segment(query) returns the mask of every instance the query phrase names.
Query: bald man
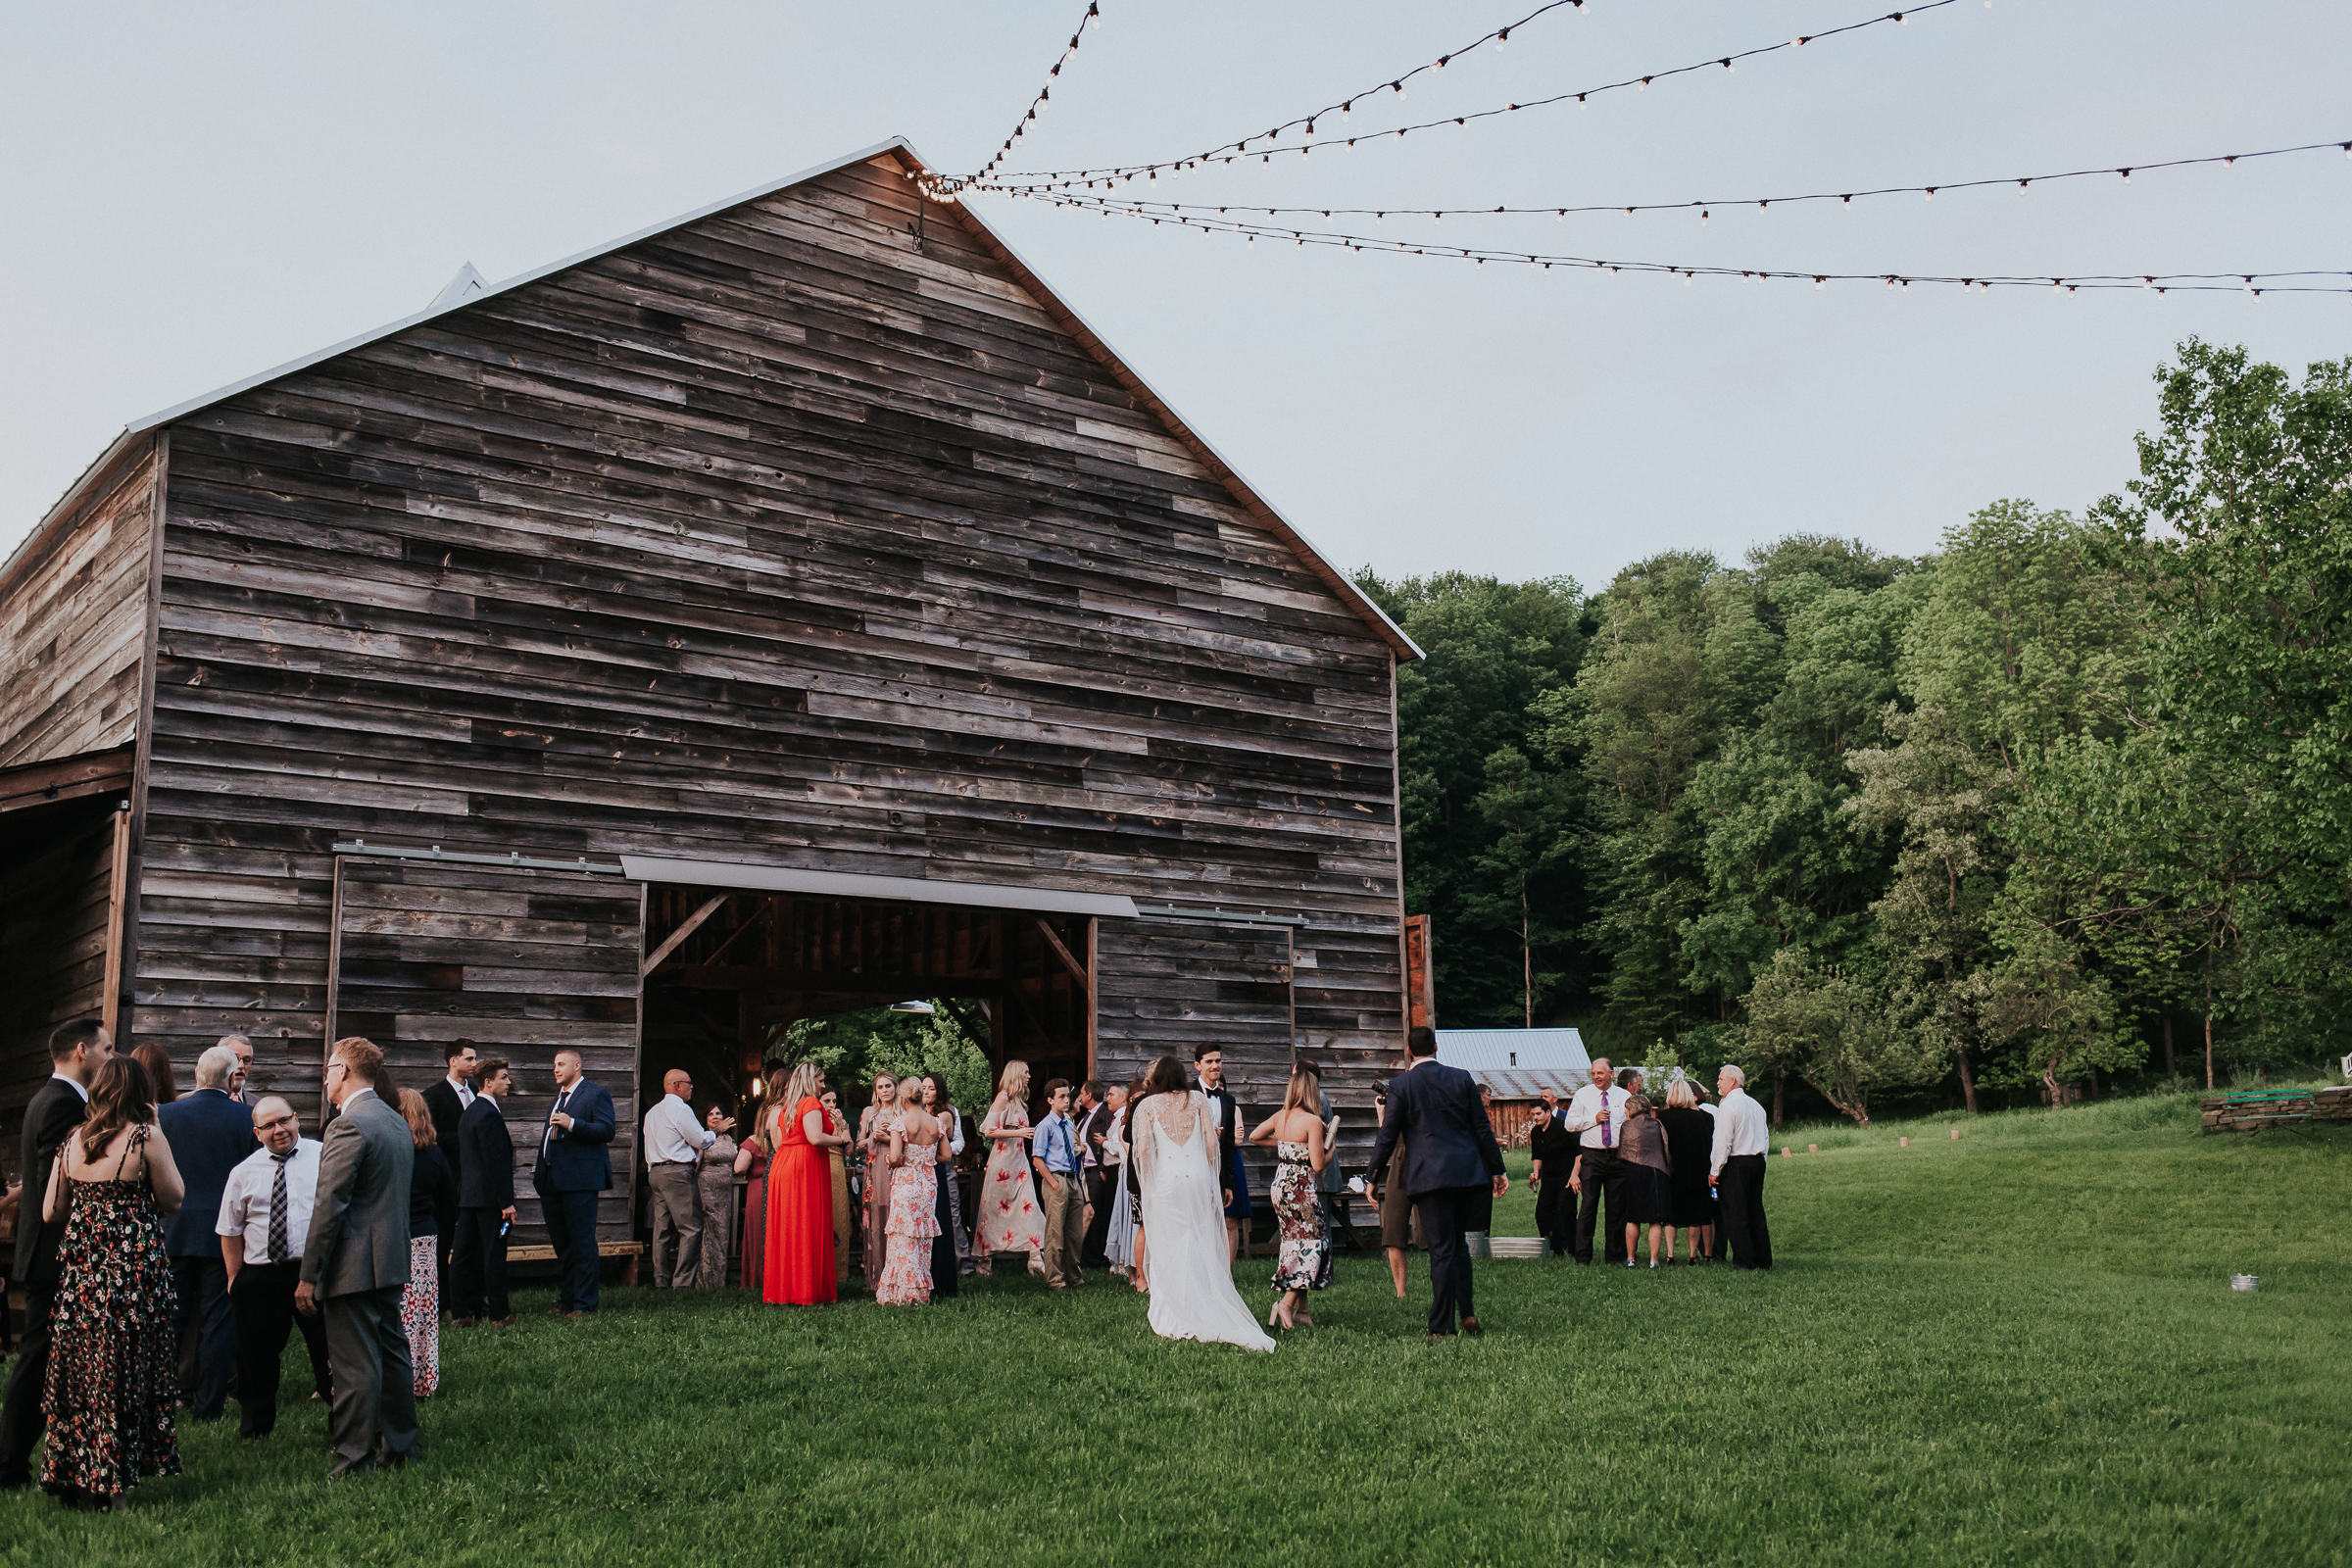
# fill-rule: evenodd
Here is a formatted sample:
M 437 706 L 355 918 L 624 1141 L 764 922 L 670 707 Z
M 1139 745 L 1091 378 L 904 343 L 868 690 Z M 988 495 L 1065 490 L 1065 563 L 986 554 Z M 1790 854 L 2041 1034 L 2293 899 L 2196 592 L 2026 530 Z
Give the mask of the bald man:
M 250 1110 L 251 1125 L 263 1146 L 228 1173 L 214 1227 L 226 1278 L 226 1296 L 232 1306 L 241 1438 L 269 1437 L 275 1425 L 282 1356 L 290 1330 L 300 1329 L 312 1363 L 314 1388 L 320 1397 L 330 1396 L 324 1330 L 320 1317 L 296 1312 L 295 1301 L 318 1181 L 320 1143 L 301 1136 L 297 1113 L 283 1097 L 266 1096 Z
M 690 1287 L 699 1273 L 703 1220 L 696 1178 L 702 1152 L 715 1141 L 716 1134 L 700 1123 L 689 1102 L 694 1084 L 686 1070 L 672 1068 L 663 1077 L 664 1098 L 647 1113 L 644 1123 L 644 1143 L 652 1200 L 650 1214 L 656 1288 Z

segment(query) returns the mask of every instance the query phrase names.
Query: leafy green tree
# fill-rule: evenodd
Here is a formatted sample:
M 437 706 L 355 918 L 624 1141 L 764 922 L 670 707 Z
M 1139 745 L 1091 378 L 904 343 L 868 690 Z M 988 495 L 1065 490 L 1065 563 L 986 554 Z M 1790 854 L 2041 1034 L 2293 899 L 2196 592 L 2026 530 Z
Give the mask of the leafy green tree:
M 1474 804 L 1494 837 L 1472 860 L 1484 879 L 1467 893 L 1464 907 L 1478 925 L 1491 930 L 1517 922 L 1522 969 L 1522 1027 L 1534 1028 L 1537 1007 L 1564 977 L 1556 970 L 1538 968 L 1538 956 L 1559 952 L 1573 935 L 1557 923 L 1558 908 L 1540 896 L 1546 876 L 1567 862 L 1576 845 L 1571 836 L 1578 800 L 1570 777 L 1535 766 L 1518 748 L 1505 746 L 1485 760 L 1486 787 Z
M 1558 855 L 1522 821 L 1523 808 L 1504 798 L 1516 794 L 1526 803 L 1556 803 L 1571 764 L 1530 744 L 1531 704 L 1574 679 L 1587 644 L 1583 592 L 1564 576 L 1515 584 L 1490 577 L 1451 572 L 1387 583 L 1366 568 L 1354 579 L 1425 650 L 1425 659 L 1399 667 L 1397 689 L 1406 908 L 1433 916 L 1439 1016 L 1460 1024 L 1508 1024 L 1527 1016 L 1532 975 L 1552 975 L 1554 988 L 1574 985 L 1593 967 L 1578 934 L 1585 923 L 1582 873 L 1573 857 Z M 1500 795 L 1489 772 L 1490 759 L 1515 751 L 1529 771 Z M 1506 898 L 1495 893 L 1496 867 L 1526 883 Z
M 1836 1109 L 1861 1126 L 1869 1126 L 1869 1098 L 1877 1088 L 1921 1083 L 1941 1070 L 1942 1054 L 1915 1033 L 1891 1028 L 1877 998 L 1834 966 L 1815 965 L 1800 948 L 1782 948 L 1758 978 L 1745 1001 L 1744 1044 L 1751 1059 L 1775 1073 L 1777 1123 L 1780 1079 L 1793 1069 Z

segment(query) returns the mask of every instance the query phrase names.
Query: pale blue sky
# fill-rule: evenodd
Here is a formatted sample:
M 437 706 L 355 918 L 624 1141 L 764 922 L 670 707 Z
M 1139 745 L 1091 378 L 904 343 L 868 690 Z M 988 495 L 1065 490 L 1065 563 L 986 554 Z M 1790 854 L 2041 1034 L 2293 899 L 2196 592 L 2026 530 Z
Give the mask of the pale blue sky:
M 951 172 L 981 163 L 1028 100 L 1084 0 L 777 4 L 53 5 L 7 0 L 0 32 L 0 550 L 12 546 L 125 420 L 421 308 L 466 260 L 496 280 L 897 133 Z M 1572 575 L 1596 588 L 1630 559 L 1671 546 L 1737 554 L 1792 528 L 1847 533 L 1906 553 L 1995 497 L 2079 508 L 2131 476 L 2132 433 L 2154 419 L 2149 371 L 2190 333 L 2292 366 L 2352 353 L 2352 297 L 1950 292 L 1600 276 L 1244 243 L 981 197 L 986 218 L 1278 507 L 1345 565 Z M 1662 201 L 2011 175 L 2352 137 L 2352 7 L 2338 1 L 1966 0 L 1914 21 L 1649 88 L 1332 156 L 1193 174 L 1159 189 L 1196 200 L 1422 207 Z M 2164 271 L 2352 268 L 2352 162 L 2330 152 L 2222 170 L 1811 210 L 1449 222 L 1432 238 L 1698 264 L 1876 271 Z M 1139 161 L 1192 152 L 1317 107 L 1533 9 L 1535 5 L 1109 1 L 1013 168 Z M 1584 86 L 1863 19 L 1866 0 L 1591 0 L 1414 86 L 1411 119 Z

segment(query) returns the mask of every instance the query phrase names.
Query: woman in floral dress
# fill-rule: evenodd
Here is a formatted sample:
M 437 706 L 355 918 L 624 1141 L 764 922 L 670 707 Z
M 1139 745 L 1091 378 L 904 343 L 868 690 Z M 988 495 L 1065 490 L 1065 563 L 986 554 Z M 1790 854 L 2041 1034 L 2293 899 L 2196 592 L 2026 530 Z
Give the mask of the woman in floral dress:
M 897 1081 L 893 1073 L 877 1072 L 873 1077 L 871 1101 L 860 1114 L 858 1142 L 863 1159 L 862 1270 L 867 1288 L 874 1289 L 886 1260 L 887 1226 L 890 1209 L 889 1188 L 894 1172 L 888 1160 L 890 1121 L 897 1119 Z
M 1304 1308 L 1306 1292 L 1330 1287 L 1333 1265 L 1315 1177 L 1329 1161 L 1318 1075 L 1301 1065 L 1293 1070 L 1282 1110 L 1253 1130 L 1250 1142 L 1275 1141 L 1278 1163 L 1271 1190 L 1279 1228 L 1279 1254 L 1272 1285 L 1283 1293 L 1267 1322 L 1289 1328 L 1313 1325 Z
M 401 1319 L 411 1347 L 414 1397 L 430 1397 L 438 1389 L 439 1302 L 437 1276 L 437 1214 L 444 1201 L 454 1212 L 458 1195 L 454 1175 L 445 1153 L 439 1148 L 429 1108 L 418 1091 L 398 1090 L 398 1108 L 411 1129 L 414 1151 L 410 1210 L 411 1248 L 409 1277 L 402 1296 Z
M 977 1273 L 989 1274 L 994 1252 L 1026 1252 L 1031 1272 L 1043 1274 L 1044 1217 L 1032 1183 L 1028 1145 L 1034 1134 L 1027 1111 L 1030 1076 L 1027 1062 L 1015 1059 L 1005 1063 L 998 1094 L 979 1131 L 993 1145 L 981 1189 L 974 1249 L 978 1254 Z
M 177 1389 L 177 1300 L 160 1216 L 176 1211 L 185 1194 L 170 1146 L 158 1124 L 147 1073 L 125 1054 L 109 1059 L 92 1082 L 87 1120 L 62 1147 L 49 1174 L 43 1216 L 67 1223 L 59 1250 L 61 1269 L 51 1318 L 52 1346 L 43 1395 L 48 1443 L 39 1484 L 74 1508 L 122 1508 L 140 1480 L 180 1473 L 173 1410 Z
M 885 1263 L 874 1288 L 878 1304 L 927 1304 L 932 1298 L 931 1242 L 938 1235 L 936 1168 L 941 1124 L 921 1106 L 923 1079 L 911 1075 L 900 1082 L 895 1117 L 889 1121 L 890 1205 L 884 1228 L 887 1242 Z

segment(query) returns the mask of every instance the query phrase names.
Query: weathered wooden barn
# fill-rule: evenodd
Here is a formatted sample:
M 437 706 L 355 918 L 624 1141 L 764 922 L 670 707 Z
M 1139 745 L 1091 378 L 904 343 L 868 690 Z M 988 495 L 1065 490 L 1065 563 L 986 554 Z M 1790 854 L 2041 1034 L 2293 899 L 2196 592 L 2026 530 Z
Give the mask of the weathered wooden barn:
M 689 1065 L 703 1094 L 740 1095 L 780 1022 L 917 996 L 961 999 L 999 1057 L 1125 1077 L 1152 1055 L 1218 1041 L 1251 1108 L 1271 1110 L 1295 1050 L 1327 1063 L 1354 1139 L 1370 1138 L 1369 1084 L 1393 1068 L 1404 1028 L 1394 669 L 1413 644 L 1265 504 L 964 207 L 926 198 L 912 149 L 897 140 L 454 302 L 140 421 L 119 438 L 0 569 L 0 847 L 5 853 L 3 1134 L 9 1151 L 55 1020 L 97 1011 L 186 1063 L 226 1030 L 254 1037 L 257 1080 L 315 1113 L 325 1041 L 366 1033 L 419 1086 L 460 1035 L 521 1067 L 511 1117 L 527 1166 L 559 1046 L 577 1045 L 631 1129 L 666 1066 Z M 627 1183 L 609 1196 L 606 1234 L 626 1235 Z

